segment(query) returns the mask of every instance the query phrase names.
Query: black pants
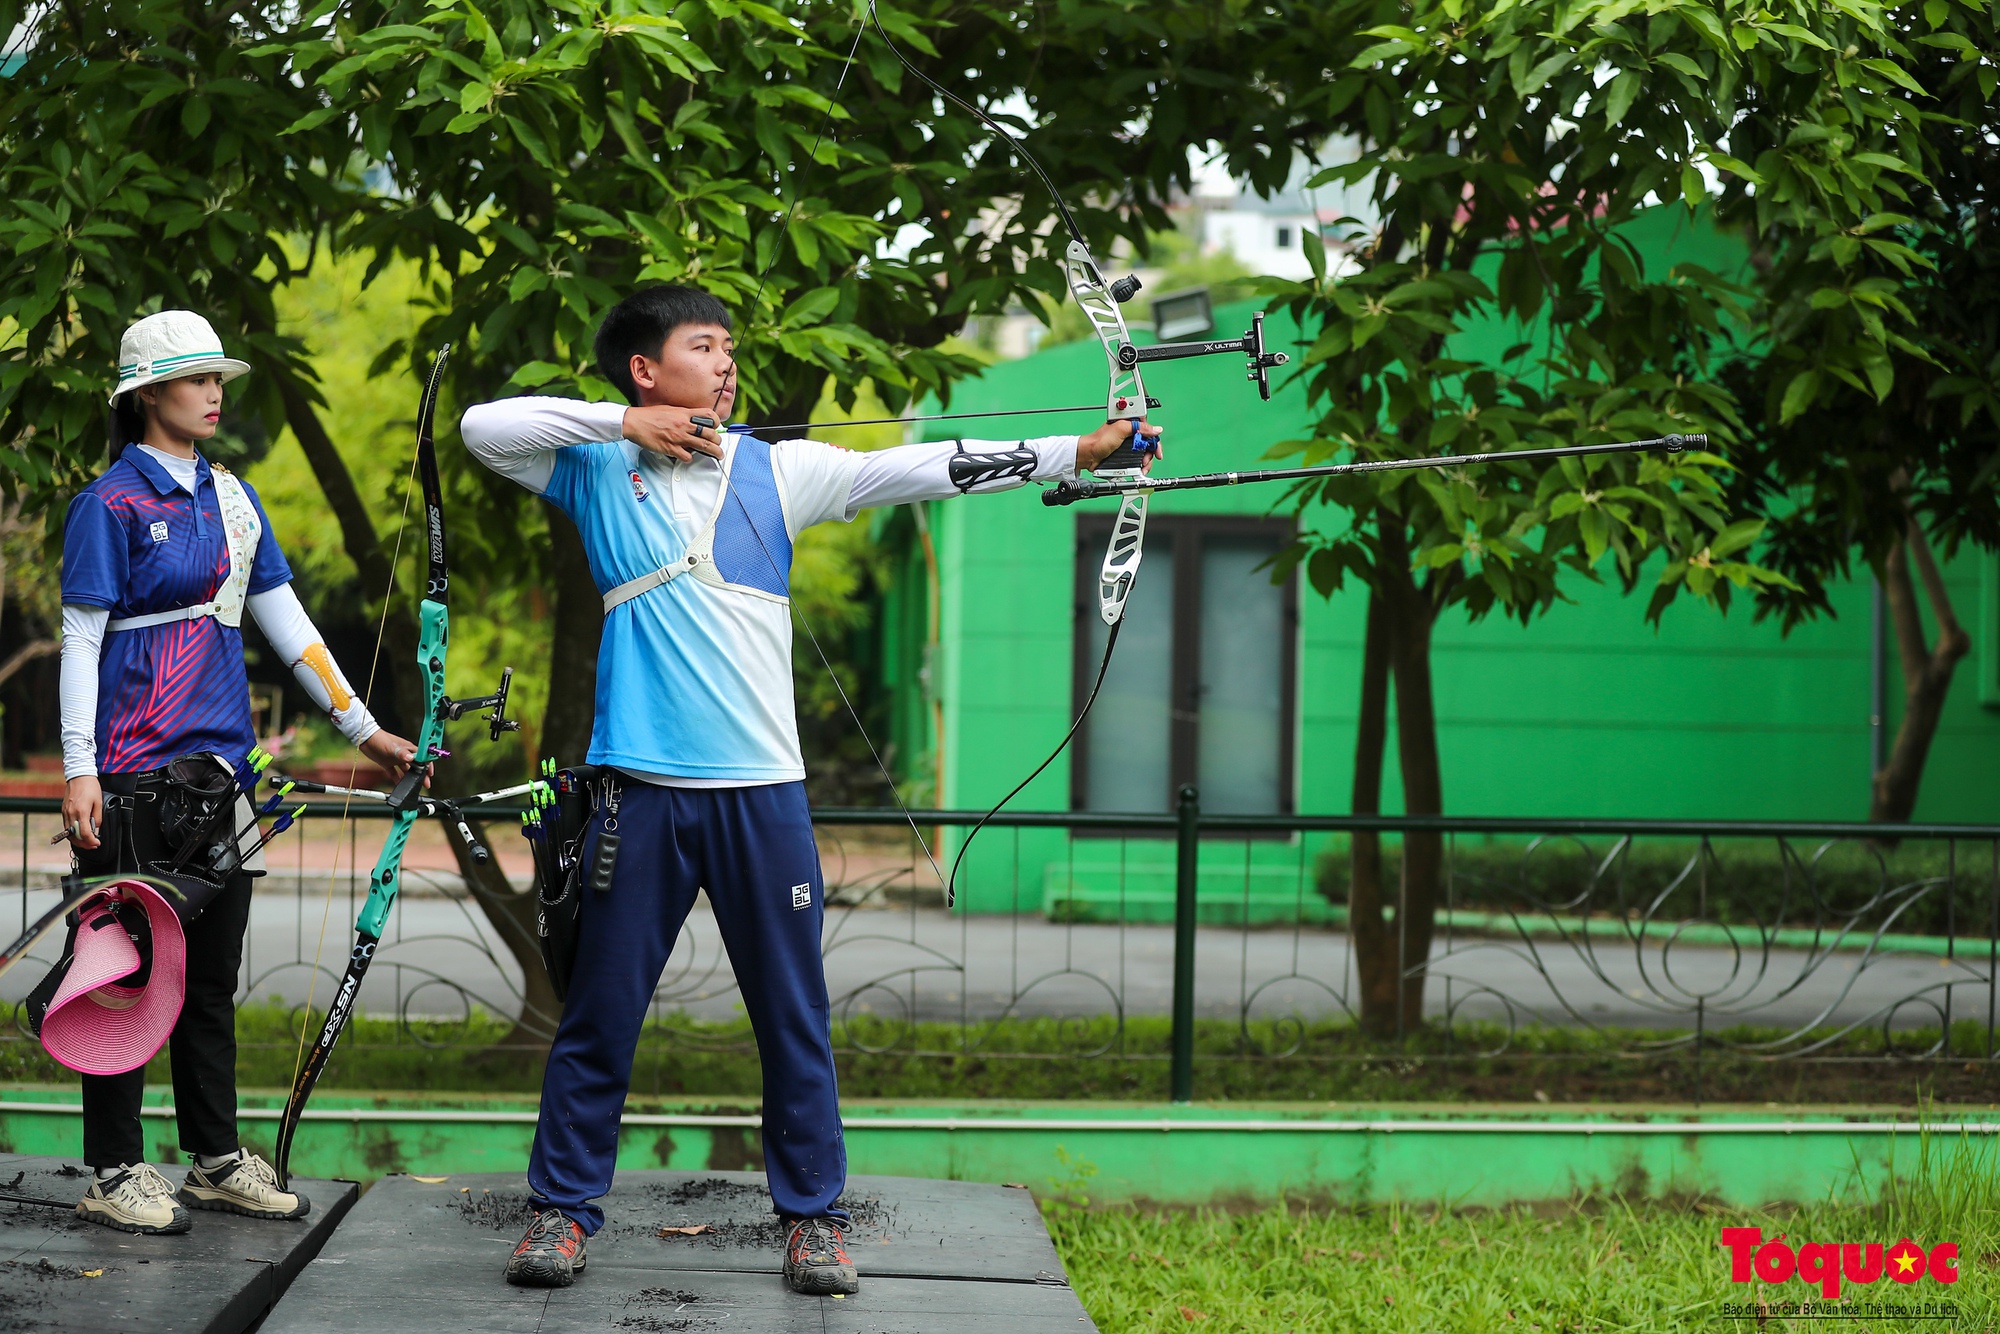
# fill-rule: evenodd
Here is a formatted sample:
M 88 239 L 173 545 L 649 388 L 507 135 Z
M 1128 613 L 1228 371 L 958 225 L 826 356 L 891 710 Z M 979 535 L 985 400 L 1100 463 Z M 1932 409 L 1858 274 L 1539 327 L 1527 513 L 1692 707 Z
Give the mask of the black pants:
M 180 1146 L 184 1152 L 220 1156 L 238 1149 L 236 1118 L 236 1040 L 234 1003 L 251 903 L 253 877 L 239 872 L 225 881 L 223 889 L 185 929 L 187 952 L 184 1005 L 168 1043 Z M 140 1113 L 145 1082 L 145 1066 L 115 1076 L 81 1075 L 85 1162 L 94 1168 L 141 1162 L 149 1158 Z M 130 839 L 116 840 L 124 854 L 99 858 L 87 853 L 79 860 L 86 875 L 135 870 L 137 865 L 104 865 L 107 860 L 130 861 Z M 132 812 L 134 820 L 153 820 L 156 804 L 140 800 Z M 162 1143 L 159 1158 L 172 1157 L 171 1146 Z

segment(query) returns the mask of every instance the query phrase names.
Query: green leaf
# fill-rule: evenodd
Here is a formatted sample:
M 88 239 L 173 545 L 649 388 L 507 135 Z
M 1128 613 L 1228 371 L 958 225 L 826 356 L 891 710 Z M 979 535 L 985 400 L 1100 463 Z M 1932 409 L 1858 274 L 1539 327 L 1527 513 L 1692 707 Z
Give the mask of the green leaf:
M 1927 96 L 1927 90 L 1912 76 L 1896 63 L 1885 59 L 1869 58 L 1858 61 L 1859 65 L 1890 80 L 1910 92 L 1919 96 Z
M 511 378 L 511 384 L 524 389 L 540 387 L 551 381 L 571 374 L 566 368 L 547 361 L 531 361 L 517 368 Z
M 1315 283 L 1324 283 L 1326 275 L 1326 263 L 1324 243 L 1317 230 L 1313 228 L 1307 228 L 1302 231 L 1301 242 Z
M 1445 543 L 1420 552 L 1419 563 L 1426 568 L 1436 569 L 1458 562 L 1465 552 L 1463 546 L 1458 543 Z
M 1392 57 L 1408 54 L 1412 49 L 1408 43 L 1401 41 L 1388 41 L 1371 45 L 1353 58 L 1349 65 L 1349 69 L 1364 69 L 1373 67 Z
M 1705 184 L 1697 167 L 1691 162 L 1684 165 L 1681 172 L 1681 184 L 1683 197 L 1691 209 L 1699 206 L 1707 198 Z
M 338 106 L 326 106 L 308 112 L 300 116 L 284 129 L 279 132 L 280 136 L 302 133 L 318 127 L 342 113 Z
M 1914 175 L 1920 174 L 1901 159 L 1879 152 L 1867 151 L 1850 155 L 1847 160 L 1852 162 L 1868 164 L 1884 169 Z
M 1797 373 L 1788 384 L 1783 397 L 1780 412 L 1781 423 L 1790 423 L 1811 406 L 1816 396 L 1820 379 L 1818 370 L 1808 369 Z
M 1712 559 L 1720 559 L 1750 546 L 1765 531 L 1765 521 L 1761 519 L 1746 519 L 1732 523 L 1726 527 L 1709 542 L 1708 549 Z
M 1519 96 L 1528 97 L 1539 91 L 1558 70 L 1575 63 L 1575 57 L 1571 52 L 1564 50 L 1546 58 L 1525 72 L 1515 83 L 1515 91 Z
M 1752 184 L 1762 185 L 1765 181 L 1762 175 L 1738 159 L 1711 149 L 1704 152 L 1705 161 L 1720 170 L 1727 171 L 1740 177 Z
M 788 306 L 781 317 L 780 323 L 787 327 L 817 324 L 834 311 L 840 300 L 840 290 L 835 287 L 821 287 L 809 291 Z
M 1578 520 L 1580 532 L 1585 542 L 1587 563 L 1594 564 L 1601 557 L 1608 545 L 1610 520 L 1601 509 L 1590 507 L 1582 511 Z
M 1893 385 L 1894 375 L 1892 366 L 1886 357 L 1871 357 L 1864 365 L 1864 371 L 1878 403 L 1885 400 Z
M 1833 50 L 1832 45 L 1823 38 L 1807 29 L 1794 24 L 1775 22 L 1762 24 L 1764 30 L 1794 39 L 1823 50 Z
M 1610 124 L 1618 124 L 1622 122 L 1638 94 L 1641 84 L 1639 73 L 1633 70 L 1626 70 L 1611 81 L 1605 104 L 1605 117 Z

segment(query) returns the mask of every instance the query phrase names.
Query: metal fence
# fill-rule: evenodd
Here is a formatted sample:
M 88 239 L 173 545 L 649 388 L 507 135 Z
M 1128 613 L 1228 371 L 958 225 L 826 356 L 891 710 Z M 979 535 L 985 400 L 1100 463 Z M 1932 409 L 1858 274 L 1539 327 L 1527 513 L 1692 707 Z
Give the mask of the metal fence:
M 1165 1062 L 1175 1095 L 1189 1092 L 1196 1059 L 1259 1062 L 1378 1059 L 1384 1049 L 1425 1061 L 1483 1062 L 1558 1049 L 1527 1034 L 1610 1034 L 1600 1048 L 1637 1056 L 1740 1057 L 1768 1061 L 1879 1059 L 1990 1069 L 1996 1053 L 1994 976 L 2000 969 L 2000 827 L 1204 815 L 1190 796 L 1176 815 L 1001 814 L 967 857 L 960 911 L 945 911 L 938 871 L 980 813 L 917 811 L 915 832 L 892 810 L 824 810 L 815 814 L 829 891 L 824 946 L 838 1046 L 855 1054 Z M 493 1021 L 521 1017 L 531 992 L 522 965 L 456 874 L 441 829 L 413 838 L 400 897 L 360 1002 L 362 1013 L 398 1019 L 366 1040 L 418 1046 L 492 1040 Z M 239 998 L 301 1009 L 320 1005 L 341 969 L 386 812 L 315 804 L 275 848 L 255 898 Z M 748 1047 L 732 973 L 705 903 L 693 913 L 658 988 L 648 1044 L 692 1050 Z M 1425 977 L 1421 1014 L 1378 1015 L 1372 1046 L 1329 1047 L 1326 1035 L 1350 1033 L 1362 1010 L 1346 902 L 1349 841 L 1368 832 L 1382 837 L 1394 969 Z M 19 846 L 13 867 L 0 870 L 0 925 L 52 904 L 68 850 L 47 844 L 59 826 L 53 799 L 0 798 L 0 847 Z M 1404 839 L 1435 834 L 1444 848 L 1436 939 L 1427 959 L 1406 957 L 1408 933 L 1395 921 Z M 474 810 L 523 894 L 527 867 L 498 809 Z M 42 970 L 29 962 L 0 982 L 0 999 L 18 1003 Z M 547 1029 L 554 1016 L 528 1012 L 529 1027 Z

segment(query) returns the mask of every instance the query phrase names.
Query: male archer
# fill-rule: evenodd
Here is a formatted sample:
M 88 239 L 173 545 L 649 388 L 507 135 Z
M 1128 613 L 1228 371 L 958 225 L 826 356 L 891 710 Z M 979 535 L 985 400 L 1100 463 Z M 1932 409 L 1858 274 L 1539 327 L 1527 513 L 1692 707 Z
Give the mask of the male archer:
M 570 994 L 547 1064 L 529 1176 L 538 1215 L 505 1267 L 510 1283 L 567 1287 L 585 1266 L 585 1240 L 602 1225 L 636 1045 L 657 984 L 698 888 L 706 890 L 757 1041 L 764 1076 L 763 1143 L 773 1207 L 787 1227 L 782 1269 L 792 1289 L 805 1294 L 856 1293 L 859 1278 L 843 1247 L 845 1158 L 821 951 L 823 885 L 805 792 L 793 697 L 789 576 L 794 541 L 804 528 L 878 506 L 1005 490 L 1094 468 L 1131 440 L 1139 425 L 1116 420 L 1088 434 L 1006 442 L 948 441 L 857 453 L 807 439 L 767 442 L 726 422 L 736 394 L 730 314 L 714 296 L 684 286 L 637 291 L 609 311 L 595 338 L 596 363 L 631 406 L 528 396 L 471 407 L 461 436 L 480 461 L 556 504 L 577 526 L 606 609 L 589 762 L 610 772 L 583 855 L 593 865 L 607 821 L 615 819 L 619 850 L 606 892 L 583 892 Z

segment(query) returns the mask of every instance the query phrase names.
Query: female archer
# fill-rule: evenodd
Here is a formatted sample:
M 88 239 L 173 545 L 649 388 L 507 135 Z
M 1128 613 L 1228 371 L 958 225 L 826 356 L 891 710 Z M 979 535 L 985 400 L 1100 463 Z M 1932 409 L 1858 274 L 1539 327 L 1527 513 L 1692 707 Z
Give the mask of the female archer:
M 76 1211 L 83 1218 L 134 1233 L 179 1233 L 191 1227 L 186 1206 L 271 1218 L 302 1218 L 310 1208 L 305 1196 L 281 1190 L 271 1166 L 239 1145 L 236 1123 L 234 1000 L 254 877 L 263 874 L 253 808 L 238 781 L 255 743 L 240 627 L 246 608 L 312 699 L 371 762 L 398 778 L 415 755 L 412 743 L 381 728 L 335 664 L 290 585 L 292 574 L 253 489 L 197 451 L 219 424 L 224 384 L 251 368 L 227 356 L 208 322 L 193 312 L 169 310 L 141 319 L 124 333 L 111 403 L 110 467 L 73 500 L 66 515 L 62 556 L 61 732 L 67 785 L 62 812 L 80 873 L 99 876 L 179 865 L 175 855 L 193 841 L 217 850 L 203 868 L 220 887 L 186 925 L 185 1001 L 169 1041 L 180 1145 L 194 1160 L 179 1193 L 146 1159 L 140 1116 L 145 1071 L 83 1076 L 84 1157 L 96 1173 Z

